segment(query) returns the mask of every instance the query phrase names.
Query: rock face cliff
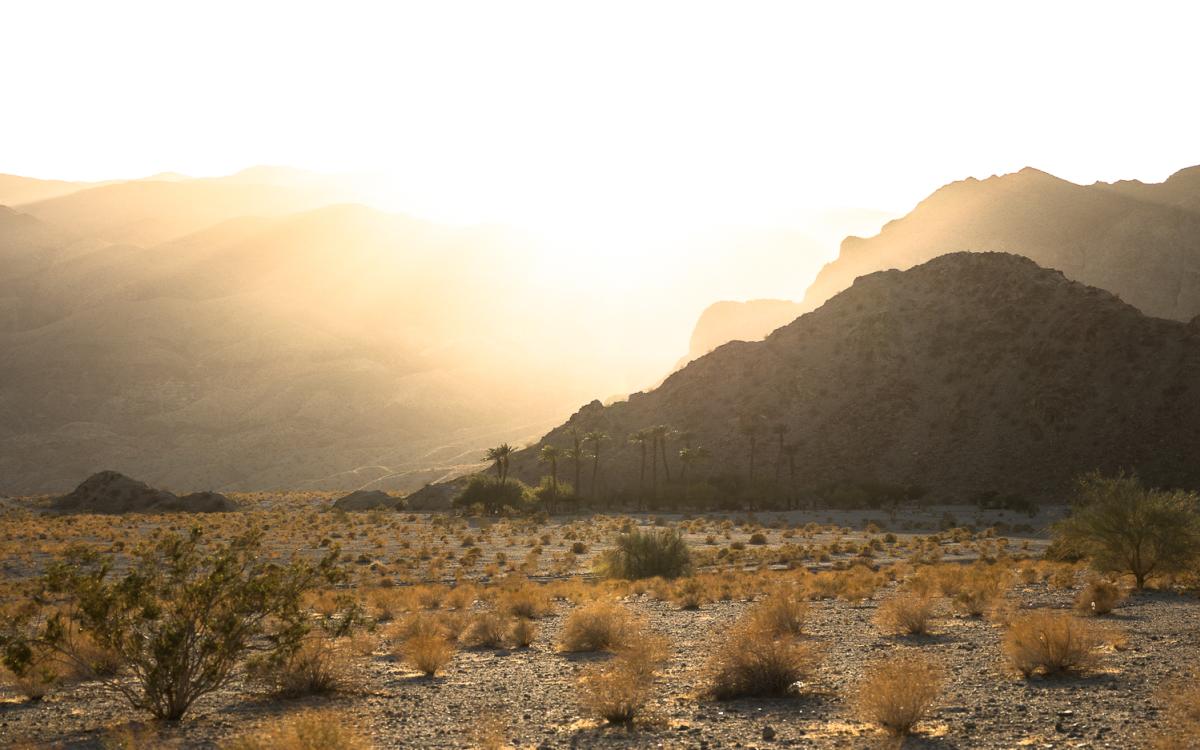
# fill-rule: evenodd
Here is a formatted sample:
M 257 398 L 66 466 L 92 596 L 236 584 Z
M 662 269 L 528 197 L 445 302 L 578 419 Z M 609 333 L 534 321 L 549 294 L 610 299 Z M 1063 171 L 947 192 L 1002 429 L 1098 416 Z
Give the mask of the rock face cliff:
M 571 429 L 602 430 L 612 437 L 601 453 L 601 495 L 639 487 L 640 448 L 627 441 L 632 431 L 665 423 L 713 456 L 691 468 L 693 478 L 748 473 L 748 439 L 738 427 L 749 415 L 769 427 L 757 440 L 757 480 L 772 481 L 779 450 L 769 425 L 784 425 L 786 442 L 795 444 L 798 481 L 803 488 L 862 478 L 928 488 L 932 497 L 966 499 L 981 490 L 1044 498 L 1061 493 L 1081 471 L 1134 469 L 1151 484 L 1200 487 L 1200 325 L 1149 317 L 1108 292 L 1073 281 L 1026 258 L 1004 253 L 951 253 L 909 270 L 873 273 L 758 343 L 732 342 L 691 363 L 654 390 L 606 407 L 594 402 L 512 460 L 513 474 L 533 482 L 543 470 L 535 461 L 541 444 L 569 445 Z M 678 482 L 682 437 L 669 438 L 666 457 Z

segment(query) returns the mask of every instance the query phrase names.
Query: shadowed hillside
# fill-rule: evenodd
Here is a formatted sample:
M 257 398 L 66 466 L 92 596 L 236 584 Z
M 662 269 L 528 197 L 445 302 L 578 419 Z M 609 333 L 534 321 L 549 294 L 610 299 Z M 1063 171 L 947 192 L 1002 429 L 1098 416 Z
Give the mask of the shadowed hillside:
M 845 237 L 838 258 L 824 267 L 788 320 L 747 307 L 759 303 L 721 303 L 705 311 L 696 325 L 689 360 L 728 340 L 758 340 L 803 312 L 811 310 L 864 274 L 891 268 L 907 268 L 945 253 L 963 250 L 1011 252 L 1029 257 L 1041 265 L 1061 270 L 1068 278 L 1112 291 L 1147 314 L 1187 321 L 1200 312 L 1200 166 L 1178 171 L 1162 184 L 1127 181 L 1080 186 L 1033 169 L 982 180 L 968 179 L 940 188 L 904 217 L 887 223 L 875 237 Z M 787 303 L 777 300 L 774 312 L 785 313 Z
M 773 484 L 781 460 L 772 426 L 783 425 L 785 442 L 796 445 L 797 486 L 806 489 L 829 482 L 869 479 L 928 488 L 934 496 L 954 498 L 985 490 L 1043 496 L 1058 492 L 1082 470 L 1136 468 L 1150 483 L 1200 487 L 1200 327 L 1146 316 L 1109 293 L 1071 281 L 1022 257 L 997 253 L 955 253 L 909 270 L 875 273 L 758 343 L 728 343 L 671 376 L 657 389 L 605 408 L 593 402 L 541 442 L 569 446 L 571 429 L 601 429 L 614 438 L 605 451 L 602 494 L 637 490 L 641 452 L 626 439 L 635 430 L 666 423 L 678 433 L 667 442 L 668 468 L 658 469 L 660 483 L 669 469 L 677 482 L 681 468 L 677 452 L 686 442 L 709 449 L 712 458 L 691 467 L 693 478 L 726 476 L 746 483 L 750 437 L 739 428 L 750 418 L 758 418 L 756 481 Z M 512 459 L 513 473 L 531 481 L 543 471 L 535 463 L 536 446 Z

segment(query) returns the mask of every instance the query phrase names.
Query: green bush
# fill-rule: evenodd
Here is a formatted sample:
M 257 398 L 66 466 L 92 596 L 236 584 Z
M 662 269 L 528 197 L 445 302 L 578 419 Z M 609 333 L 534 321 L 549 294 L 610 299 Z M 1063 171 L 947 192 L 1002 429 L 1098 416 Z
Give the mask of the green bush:
M 299 648 L 310 628 L 309 614 L 301 607 L 304 594 L 322 583 L 339 581 L 343 576 L 335 550 L 315 563 L 296 561 L 284 567 L 267 561 L 261 551 L 261 532 L 251 531 L 223 545 L 204 545 L 199 529 L 186 536 L 166 532 L 135 553 L 120 575 L 114 575 L 114 557 L 83 548 L 72 549 L 49 569 L 34 600 L 46 608 L 40 612 L 32 609 L 24 622 L 8 622 L 0 641 L 6 666 L 19 676 L 30 667 L 25 656 L 41 647 L 52 649 L 83 670 L 92 669 L 77 636 L 117 655 L 125 668 L 115 676 L 94 675 L 134 706 L 162 719 L 180 719 L 195 700 L 226 685 L 245 656 L 254 651 L 266 658 L 285 659 Z M 353 617 L 339 618 L 340 625 L 349 628 Z
M 674 529 L 657 529 L 644 532 L 635 528 L 618 536 L 615 548 L 606 552 L 600 559 L 600 570 L 605 576 L 630 580 L 657 577 L 672 579 L 686 574 L 691 568 L 691 558 L 689 548 L 678 531 Z
M 1094 568 L 1101 572 L 1127 572 L 1133 575 L 1138 589 L 1143 588 L 1148 575 L 1182 572 L 1200 560 L 1200 499 L 1194 493 L 1146 489 L 1136 477 L 1123 475 L 1107 478 L 1098 473 L 1091 473 L 1079 479 L 1077 495 L 1070 516 L 1054 527 L 1054 546 L 1057 554 L 1066 555 L 1073 553 L 1089 558 Z
M 467 486 L 454 501 L 454 506 L 458 508 L 470 508 L 477 505 L 483 508 L 487 514 L 498 515 L 507 508 L 512 511 L 521 512 L 527 511 L 535 504 L 535 499 L 529 487 L 518 480 L 510 480 L 500 481 L 493 477 L 478 474 L 471 477 Z

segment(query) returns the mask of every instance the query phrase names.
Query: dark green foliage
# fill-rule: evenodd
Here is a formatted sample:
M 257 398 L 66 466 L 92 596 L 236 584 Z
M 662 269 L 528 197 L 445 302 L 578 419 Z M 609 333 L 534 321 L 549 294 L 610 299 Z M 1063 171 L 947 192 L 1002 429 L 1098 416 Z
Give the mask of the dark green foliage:
M 161 533 L 151 544 L 137 551 L 121 574 L 114 574 L 114 557 L 77 547 L 50 568 L 35 599 L 50 614 L 42 622 L 36 615 L 24 623 L 11 623 L 1 639 L 6 665 L 19 675 L 27 666 L 21 657 L 33 646 L 49 647 L 85 669 L 90 667 L 76 646 L 76 634 L 83 633 L 96 645 L 118 655 L 125 671 L 103 680 L 135 707 L 162 719 L 180 719 L 195 700 L 225 685 L 242 659 L 251 652 L 261 652 L 265 658 L 284 658 L 295 652 L 310 629 L 308 613 L 301 607 L 304 594 L 322 583 L 333 583 L 343 576 L 334 551 L 314 563 L 295 561 L 285 567 L 265 560 L 261 552 L 261 532 L 251 531 L 225 544 L 204 545 L 199 529 L 188 535 Z M 349 628 L 353 615 L 336 620 L 338 628 Z M 29 634 L 28 622 L 40 623 L 39 632 Z
M 1076 500 L 1070 516 L 1054 527 L 1054 546 L 1059 554 L 1084 556 L 1091 559 L 1094 568 L 1102 572 L 1127 572 L 1134 575 L 1137 588 L 1142 589 L 1149 575 L 1179 572 L 1200 561 L 1200 499 L 1194 493 L 1146 489 L 1135 476 L 1122 475 L 1108 479 L 1099 473 L 1091 473 L 1079 479 Z
M 472 476 L 466 488 L 454 501 L 454 506 L 460 508 L 481 507 L 486 513 L 495 515 L 503 512 L 522 513 L 531 508 L 535 499 L 528 486 L 517 480 L 506 480 L 502 482 L 487 476 L 478 474 Z
M 674 529 L 657 529 L 644 532 L 636 528 L 617 537 L 615 548 L 606 552 L 600 562 L 601 572 L 610 577 L 630 580 L 657 577 L 672 579 L 686 574 L 692 568 L 689 548 L 678 531 Z

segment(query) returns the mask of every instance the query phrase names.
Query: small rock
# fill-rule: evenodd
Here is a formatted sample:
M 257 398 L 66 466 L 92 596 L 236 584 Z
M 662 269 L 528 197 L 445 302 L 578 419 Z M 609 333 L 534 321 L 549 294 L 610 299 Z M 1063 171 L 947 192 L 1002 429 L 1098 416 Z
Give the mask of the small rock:
M 763 740 L 768 741 L 773 740 L 776 736 L 776 730 L 769 725 L 763 727 L 762 736 Z

